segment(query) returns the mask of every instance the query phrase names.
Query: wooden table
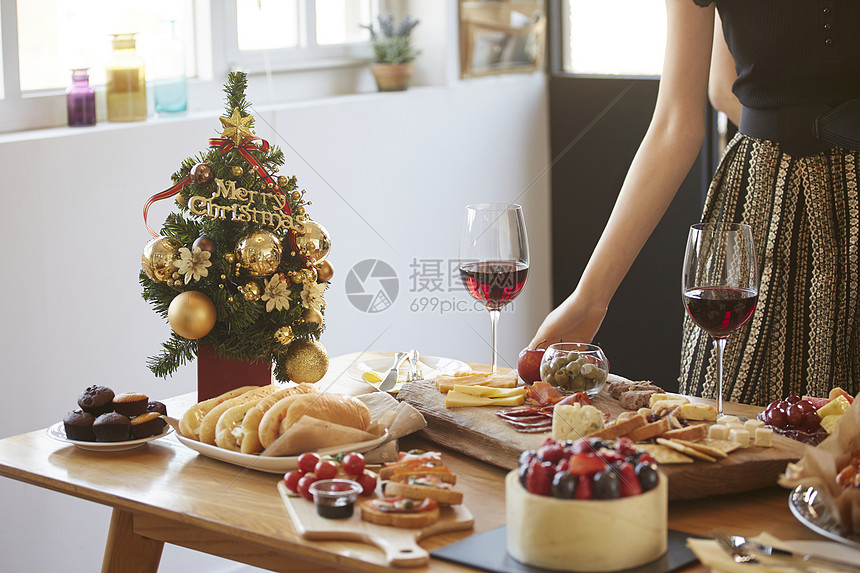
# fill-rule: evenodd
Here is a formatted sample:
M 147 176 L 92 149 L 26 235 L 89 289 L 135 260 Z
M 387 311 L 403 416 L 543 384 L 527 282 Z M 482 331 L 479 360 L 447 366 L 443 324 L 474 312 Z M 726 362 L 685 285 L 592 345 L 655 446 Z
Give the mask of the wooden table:
M 85 451 L 52 439 L 42 430 L 0 440 L 0 475 L 112 507 L 113 512 L 101 571 L 131 573 L 157 571 L 164 542 L 276 571 L 387 571 L 381 551 L 369 546 L 344 542 L 309 542 L 297 537 L 275 487 L 280 475 L 250 471 L 198 455 L 170 435 L 133 450 L 112 453 Z M 787 506 L 788 491 L 775 487 L 742 494 L 670 503 L 669 524 L 671 528 L 703 536 L 716 527 L 751 536 L 765 530 L 783 539 L 822 539 L 794 520 Z M 440 449 L 447 463 L 458 476 L 458 488 L 465 492 L 465 502 L 475 517 L 475 531 L 446 534 L 429 538 L 420 544 L 430 551 L 472 535 L 505 524 L 503 485 L 504 470 L 411 437 L 401 442 L 401 448 Z M 331 381 L 342 391 L 357 392 L 363 385 L 336 375 L 345 372 L 354 355 L 333 360 Z M 171 414 L 180 414 L 195 400 L 193 393 L 165 401 Z M 411 570 L 442 572 L 471 570 L 433 558 L 429 566 Z

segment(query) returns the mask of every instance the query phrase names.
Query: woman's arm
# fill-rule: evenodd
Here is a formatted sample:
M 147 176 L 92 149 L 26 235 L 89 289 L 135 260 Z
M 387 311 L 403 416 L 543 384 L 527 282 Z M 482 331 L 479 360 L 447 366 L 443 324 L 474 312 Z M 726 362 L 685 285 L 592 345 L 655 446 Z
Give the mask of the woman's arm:
M 714 7 L 698 7 L 692 0 L 666 0 L 667 18 L 667 38 L 663 69 L 655 110 L 650 125 L 630 167 L 610 217 L 574 292 L 557 308 L 548 315 L 530 343 L 532 347 L 544 340 L 551 342 L 562 340 L 588 342 L 593 339 L 605 315 L 609 302 L 641 249 L 666 210 L 696 158 L 704 137 L 708 79 L 714 23 Z
M 737 77 L 734 60 L 725 41 L 720 18 L 718 13 L 715 17 L 715 24 L 708 89 L 708 95 L 712 106 L 719 111 L 723 112 L 734 125 L 740 125 L 741 104 L 732 91 L 732 86 Z

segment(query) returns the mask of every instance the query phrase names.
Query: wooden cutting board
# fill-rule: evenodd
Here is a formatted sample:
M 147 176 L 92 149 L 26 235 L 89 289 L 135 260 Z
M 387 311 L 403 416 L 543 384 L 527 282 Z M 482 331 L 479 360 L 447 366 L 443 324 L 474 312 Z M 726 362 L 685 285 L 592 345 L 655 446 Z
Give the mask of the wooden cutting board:
M 421 540 L 438 534 L 473 529 L 474 517 L 464 505 L 444 507 L 440 505 L 440 517 L 437 522 L 423 529 L 409 529 L 373 524 L 361 519 L 360 510 L 356 507 L 354 515 L 345 519 L 330 519 L 321 517 L 317 514 L 315 504 L 301 497 L 292 497 L 282 481 L 277 484 L 280 495 L 298 533 L 305 539 L 323 541 L 351 541 L 373 545 L 382 550 L 389 565 L 400 567 L 410 567 L 426 565 L 429 561 L 429 553 L 417 544 Z
M 398 399 L 407 401 L 424 415 L 428 423 L 423 432 L 426 437 L 436 443 L 494 465 L 508 469 L 516 469 L 521 451 L 528 449 L 537 449 L 550 433 L 524 434 L 516 431 L 494 413 L 504 408 L 478 407 L 446 409 L 445 396 L 438 391 L 432 381 L 418 381 L 413 383 L 405 384 L 398 395 Z M 715 463 L 696 461 L 690 464 L 662 464 L 661 469 L 669 478 L 669 499 L 691 499 L 713 495 L 746 491 L 774 485 L 788 463 L 802 458 L 805 445 L 774 433 L 772 448 L 753 447 L 735 451 L 726 458 Z M 603 391 L 593 401 L 594 405 L 614 418 L 624 410 L 617 401 Z M 725 404 L 727 413 L 748 417 L 754 417 L 760 408 L 737 404 Z M 693 402 L 714 403 L 708 399 L 690 398 Z

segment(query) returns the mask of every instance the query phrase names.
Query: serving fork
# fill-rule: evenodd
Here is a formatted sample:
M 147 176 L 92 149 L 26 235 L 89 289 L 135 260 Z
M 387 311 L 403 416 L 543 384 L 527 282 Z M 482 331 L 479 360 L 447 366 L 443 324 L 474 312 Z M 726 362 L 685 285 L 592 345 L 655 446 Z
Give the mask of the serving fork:
M 721 530 L 712 530 L 711 534 L 726 552 L 731 554 L 734 561 L 740 564 L 755 564 L 778 563 L 791 566 L 806 573 L 818 573 L 822 570 L 817 567 L 822 566 L 831 571 L 857 571 L 857 569 L 841 562 L 814 555 L 794 553 L 776 548 L 759 544 L 740 536 L 731 536 Z

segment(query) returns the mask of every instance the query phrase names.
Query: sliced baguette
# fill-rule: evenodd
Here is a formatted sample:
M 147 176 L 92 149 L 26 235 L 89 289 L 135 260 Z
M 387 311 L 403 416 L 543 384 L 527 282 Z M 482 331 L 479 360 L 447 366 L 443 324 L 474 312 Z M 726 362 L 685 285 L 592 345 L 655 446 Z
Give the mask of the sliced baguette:
M 664 418 L 657 421 L 635 429 L 627 434 L 627 437 L 634 442 L 642 441 L 648 439 L 661 435 L 670 430 L 671 426 L 669 420 Z
M 438 506 L 428 511 L 417 513 L 407 513 L 385 512 L 374 509 L 369 505 L 375 500 L 367 500 L 360 503 L 361 515 L 362 519 L 371 523 L 382 525 L 390 525 L 402 528 L 421 528 L 426 527 L 436 522 L 439 518 L 440 512 Z
M 180 431 L 183 437 L 199 441 L 200 426 L 206 414 L 221 403 L 259 387 L 257 386 L 245 386 L 229 391 L 219 396 L 198 403 L 188 409 L 180 420 Z
M 707 425 L 702 423 L 703 424 L 695 424 L 679 429 L 675 429 L 664 433 L 661 437 L 667 439 L 676 439 L 690 441 L 696 441 L 706 437 L 708 432 Z
M 647 424 L 647 420 L 645 416 L 637 414 L 625 420 L 606 427 L 603 429 L 593 433 L 588 436 L 606 440 L 613 439 L 623 436 L 634 430 Z
M 410 484 L 400 481 L 392 481 L 386 482 L 384 489 L 384 496 L 389 497 L 399 496 L 420 499 L 425 498 L 429 498 L 434 500 L 438 503 L 450 505 L 457 505 L 462 503 L 463 497 L 463 493 L 455 490 L 415 484 Z

